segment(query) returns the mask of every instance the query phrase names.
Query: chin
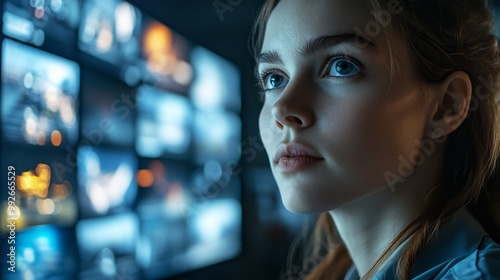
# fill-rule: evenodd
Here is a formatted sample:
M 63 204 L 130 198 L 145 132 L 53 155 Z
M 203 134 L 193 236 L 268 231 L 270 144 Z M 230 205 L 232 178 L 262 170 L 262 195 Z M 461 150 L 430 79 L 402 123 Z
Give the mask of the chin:
M 286 184 L 279 187 L 282 203 L 289 212 L 300 214 L 315 214 L 327 212 L 334 210 L 351 203 L 366 195 L 360 192 L 351 191 L 347 192 L 340 191 L 339 189 L 345 189 L 346 187 L 335 189 L 331 186 L 328 188 L 315 188 L 314 186 L 294 185 Z
M 331 205 L 331 200 L 328 206 L 321 203 L 314 199 L 309 199 L 306 197 L 299 195 L 295 195 L 292 197 L 288 197 L 282 194 L 282 201 L 284 205 L 287 210 L 293 213 L 300 214 L 316 214 L 326 212 L 335 209 L 336 207 Z

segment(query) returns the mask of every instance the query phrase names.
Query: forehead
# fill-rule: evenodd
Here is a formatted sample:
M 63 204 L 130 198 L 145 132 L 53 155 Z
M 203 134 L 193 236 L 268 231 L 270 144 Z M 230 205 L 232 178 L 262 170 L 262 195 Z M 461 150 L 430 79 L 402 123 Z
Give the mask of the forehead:
M 282 0 L 273 11 L 269 19 L 267 24 L 262 47 L 263 52 L 271 50 L 294 49 L 300 48 L 308 39 L 324 36 L 329 36 L 337 34 L 353 33 L 366 36 L 364 30 L 370 28 L 370 38 L 364 38 L 373 41 L 384 41 L 380 27 L 376 23 L 369 7 L 365 0 Z

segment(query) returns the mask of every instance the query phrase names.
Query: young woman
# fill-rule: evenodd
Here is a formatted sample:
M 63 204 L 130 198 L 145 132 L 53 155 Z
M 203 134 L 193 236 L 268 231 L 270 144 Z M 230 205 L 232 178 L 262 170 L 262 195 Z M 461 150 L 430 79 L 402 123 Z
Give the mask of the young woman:
M 291 267 L 284 276 L 288 279 L 500 279 L 500 193 L 499 170 L 500 142 L 499 118 L 500 62 L 497 39 L 492 33 L 492 17 L 484 0 L 268 0 L 257 21 L 255 50 L 258 76 L 264 100 L 259 122 L 261 134 L 284 204 L 290 211 L 304 213 L 323 213 L 319 220 L 315 249 L 304 265 Z

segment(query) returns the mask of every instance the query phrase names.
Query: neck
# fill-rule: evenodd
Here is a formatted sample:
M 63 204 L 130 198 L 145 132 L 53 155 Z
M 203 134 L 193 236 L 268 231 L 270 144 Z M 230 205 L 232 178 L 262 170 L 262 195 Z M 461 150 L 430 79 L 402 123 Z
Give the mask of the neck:
M 438 185 L 439 169 L 434 166 L 428 166 L 428 168 L 420 168 L 408 179 L 394 189 L 386 188 L 334 210 L 330 212 L 339 233 L 348 250 L 359 275 L 363 277 L 370 269 L 402 230 L 417 217 L 424 206 L 429 204 L 428 198 L 430 193 Z

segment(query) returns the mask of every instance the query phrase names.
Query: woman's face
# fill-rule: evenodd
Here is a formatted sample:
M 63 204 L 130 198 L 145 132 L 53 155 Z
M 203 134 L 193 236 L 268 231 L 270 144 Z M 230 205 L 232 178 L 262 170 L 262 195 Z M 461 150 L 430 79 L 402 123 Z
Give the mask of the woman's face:
M 398 42 L 398 36 L 391 37 L 397 52 L 392 81 L 391 74 L 390 50 L 380 25 L 376 24 L 369 8 L 364 0 L 317 0 L 313 2 L 302 0 L 282 0 L 273 11 L 266 28 L 262 51 L 259 57 L 258 71 L 265 91 L 265 100 L 259 119 L 260 132 L 285 206 L 293 212 L 312 213 L 332 210 L 389 186 L 387 172 L 403 177 L 409 175 L 398 173 L 405 160 L 412 161 L 408 156 L 418 150 L 418 141 L 424 138 L 427 129 L 428 109 L 412 68 L 408 52 L 403 42 Z

